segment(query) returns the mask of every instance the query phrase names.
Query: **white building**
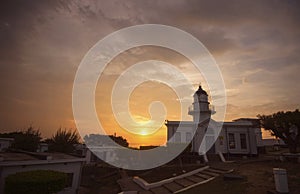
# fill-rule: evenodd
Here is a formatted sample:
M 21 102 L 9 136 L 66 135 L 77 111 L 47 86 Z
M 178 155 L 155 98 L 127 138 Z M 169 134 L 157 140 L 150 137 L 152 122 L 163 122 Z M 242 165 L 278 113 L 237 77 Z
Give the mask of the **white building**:
M 284 146 L 286 145 L 282 139 L 269 138 L 267 139 L 263 139 L 263 142 L 264 146 L 270 146 L 268 147 L 272 146 L 270 147 L 275 146 Z
M 0 152 L 4 151 L 10 147 L 11 147 L 12 143 L 14 140 L 13 138 L 0 138 Z
M 193 105 L 189 109 L 188 114 L 193 116 L 193 121 L 166 121 L 168 142 L 173 143 L 186 143 L 191 141 L 192 148 L 191 152 L 197 152 L 200 154 L 204 153 L 199 149 L 202 142 L 202 148 L 208 145 L 212 145 L 205 149 L 210 153 L 221 153 L 234 154 L 253 155 L 257 155 L 259 147 L 263 147 L 262 136 L 261 129 L 259 125 L 259 121 L 256 119 L 243 118 L 235 120 L 231 122 L 218 122 L 211 119 L 211 115 L 215 113 L 214 109 L 209 102 L 207 93 L 199 85 L 199 89 L 195 92 Z M 221 131 L 218 135 L 216 129 L 218 125 L 222 125 Z M 209 129 L 208 126 L 210 119 L 211 123 Z M 176 129 L 180 128 L 180 130 Z
M 39 143 L 38 147 L 37 152 L 48 152 L 49 148 L 49 147 L 48 143 Z
M 65 189 L 58 194 L 72 194 L 77 193 L 80 183 L 82 166 L 86 158 L 82 158 L 74 157 L 69 155 L 58 153 L 12 153 L 4 152 L 0 154 L 0 194 L 4 192 L 3 190 L 5 185 L 5 179 L 8 175 L 13 174 L 20 172 L 38 170 L 52 170 L 67 173 L 68 177 L 68 182 Z
M 89 164 L 102 163 L 103 161 L 108 162 L 116 160 L 116 151 L 122 149 L 124 148 L 122 148 L 113 146 L 109 146 L 105 145 L 101 146 L 97 145 L 88 147 L 84 144 L 77 144 L 76 146 L 75 144 L 76 154 L 78 154 L 80 156 L 85 158 L 86 165 L 87 164 Z

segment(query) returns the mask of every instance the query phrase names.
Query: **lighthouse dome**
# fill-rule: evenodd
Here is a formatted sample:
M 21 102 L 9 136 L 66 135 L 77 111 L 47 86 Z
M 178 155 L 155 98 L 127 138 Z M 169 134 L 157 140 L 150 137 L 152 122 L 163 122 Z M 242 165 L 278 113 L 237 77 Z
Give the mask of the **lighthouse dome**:
M 208 96 L 206 91 L 202 89 L 201 85 L 199 85 L 199 87 L 197 91 L 194 93 L 197 94 L 198 96 L 202 94 L 203 94 L 207 96 Z

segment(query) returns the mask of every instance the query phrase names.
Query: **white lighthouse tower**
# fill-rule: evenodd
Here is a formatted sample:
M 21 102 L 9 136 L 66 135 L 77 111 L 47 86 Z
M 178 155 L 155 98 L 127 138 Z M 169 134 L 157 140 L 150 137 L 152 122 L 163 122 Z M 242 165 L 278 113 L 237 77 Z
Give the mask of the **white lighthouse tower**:
M 189 109 L 188 114 L 193 116 L 193 121 L 196 122 L 201 123 L 206 120 L 210 118 L 212 114 L 216 113 L 215 112 L 212 106 L 210 106 L 210 104 L 208 100 L 208 95 L 206 91 L 202 89 L 201 85 L 200 84 L 198 90 L 194 93 L 193 98 L 194 96 L 194 101 L 192 105 Z

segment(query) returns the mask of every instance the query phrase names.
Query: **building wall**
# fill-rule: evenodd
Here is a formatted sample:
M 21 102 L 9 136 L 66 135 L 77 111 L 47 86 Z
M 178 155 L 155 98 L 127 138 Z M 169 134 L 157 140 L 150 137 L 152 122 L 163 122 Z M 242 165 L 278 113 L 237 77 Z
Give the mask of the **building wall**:
M 223 125 L 222 129 L 218 135 L 213 126 L 206 133 L 207 129 L 207 124 L 199 126 L 193 138 L 192 147 L 192 152 L 198 152 L 203 153 L 209 150 L 210 153 L 215 153 L 222 152 L 220 153 L 241 154 L 257 155 L 257 149 L 258 145 L 262 142 L 260 128 L 255 127 L 250 125 L 241 125 L 240 123 L 236 123 L 236 125 L 233 121 L 230 125 Z M 176 130 L 178 125 L 174 124 L 172 125 L 168 125 L 168 138 L 169 142 L 177 142 L 183 143 L 187 142 L 187 134 L 192 132 L 192 125 L 188 126 L 184 126 L 180 131 Z M 234 135 L 234 140 L 235 148 L 230 148 L 229 141 L 229 136 Z M 211 141 L 215 141 L 215 144 L 208 150 L 207 146 Z M 203 144 L 200 150 L 201 143 Z
M 274 139 L 263 139 L 262 142 L 263 140 L 263 145 L 266 146 L 274 146 L 285 145 L 284 141 L 281 139 L 276 139 L 272 138 Z
M 203 126 L 204 125 L 200 126 L 199 126 L 195 135 L 193 139 L 192 148 L 192 152 L 202 152 L 204 151 L 200 150 L 199 149 L 203 140 L 204 135 L 205 131 L 205 130 L 207 127 L 207 125 Z
M 168 133 L 167 138 L 168 136 L 168 141 L 172 143 L 187 143 L 192 137 L 194 133 L 192 129 L 192 126 L 182 126 L 179 131 L 178 126 L 179 125 L 171 125 L 169 126 L 168 127 Z
M 5 150 L 11 146 L 13 140 L 10 139 L 12 138 L 1 138 L 0 141 L 0 151 L 4 151 Z
M 223 153 L 227 153 L 228 147 L 228 143 L 227 136 L 225 132 L 224 127 L 223 127 L 221 131 L 215 144 L 216 153 L 219 152 Z
M 257 153 L 257 140 L 256 131 L 255 129 L 248 126 L 223 126 L 222 130 L 217 141 L 216 142 L 217 148 L 217 152 L 219 151 L 223 153 L 236 154 L 247 154 L 256 155 Z M 242 139 L 244 139 L 244 142 L 246 146 L 246 148 L 242 146 Z M 232 137 L 229 136 L 233 136 L 234 140 L 234 146 L 232 146 Z M 244 138 L 242 138 L 243 135 Z
M 68 188 L 66 188 L 62 191 L 58 193 L 61 194 L 72 194 L 76 193 L 78 188 L 79 188 L 80 183 L 81 175 L 82 162 L 73 162 L 71 163 L 60 163 L 52 164 L 54 163 L 48 164 L 28 165 L 24 165 L 4 166 L 0 167 L 0 194 L 3 194 L 5 179 L 8 175 L 18 173 L 16 172 L 21 172 L 37 170 L 51 170 L 63 172 L 68 173 L 73 173 L 73 177 L 72 186 Z
M 255 131 L 257 146 L 259 147 L 263 147 L 264 145 L 262 137 L 262 133 L 261 128 L 258 128 L 258 127 L 254 129 Z

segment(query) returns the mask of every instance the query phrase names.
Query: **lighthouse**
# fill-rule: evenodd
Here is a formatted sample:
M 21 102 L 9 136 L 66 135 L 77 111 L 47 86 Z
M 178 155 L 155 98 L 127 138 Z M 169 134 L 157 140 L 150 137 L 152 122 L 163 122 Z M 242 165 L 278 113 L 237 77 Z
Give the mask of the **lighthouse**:
M 221 154 L 254 155 L 258 155 L 259 142 L 262 142 L 260 132 L 261 134 L 261 129 L 259 125 L 257 125 L 257 119 L 253 118 L 241 118 L 230 122 L 216 121 L 210 117 L 216 113 L 213 106 L 210 104 L 207 92 L 200 86 L 195 92 L 193 96 L 193 102 L 188 110 L 188 114 L 193 116 L 193 121 L 166 121 L 168 143 L 192 143 L 191 151 L 196 152 L 202 155 L 206 153 L 218 154 L 222 158 Z
M 208 95 L 206 91 L 202 89 L 201 85 L 199 85 L 199 87 L 197 91 L 195 92 L 193 96 L 194 100 L 192 106 L 189 107 L 189 109 L 188 114 L 193 116 L 193 121 L 199 123 L 201 123 L 206 120 L 210 118 L 212 114 L 216 113 L 215 112 L 213 108 L 213 106 L 211 106 L 208 100 Z

